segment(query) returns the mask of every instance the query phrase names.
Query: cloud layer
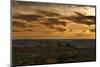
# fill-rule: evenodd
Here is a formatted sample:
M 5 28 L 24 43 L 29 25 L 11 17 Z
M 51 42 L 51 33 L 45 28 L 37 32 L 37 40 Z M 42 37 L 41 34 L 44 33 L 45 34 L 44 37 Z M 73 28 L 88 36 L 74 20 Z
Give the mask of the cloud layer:
M 85 38 L 95 38 L 95 28 L 92 27 L 91 30 L 87 28 L 91 25 L 95 25 L 96 21 L 95 23 L 95 17 L 93 9 L 95 9 L 95 7 L 91 6 L 87 6 L 71 5 L 67 5 L 53 4 L 39 3 L 35 2 L 34 4 L 34 2 L 30 4 L 31 3 L 25 2 L 18 2 L 18 5 L 13 7 L 12 14 L 13 14 L 12 19 L 12 28 L 13 38 L 31 38 L 29 37 L 36 38 L 43 38 L 41 37 L 50 38 L 66 38 L 64 39 L 69 38 L 79 38 L 77 37 L 82 38 L 80 37 Z M 92 12 L 90 14 L 86 13 L 88 12 Z M 23 34 L 24 33 L 26 34 Z

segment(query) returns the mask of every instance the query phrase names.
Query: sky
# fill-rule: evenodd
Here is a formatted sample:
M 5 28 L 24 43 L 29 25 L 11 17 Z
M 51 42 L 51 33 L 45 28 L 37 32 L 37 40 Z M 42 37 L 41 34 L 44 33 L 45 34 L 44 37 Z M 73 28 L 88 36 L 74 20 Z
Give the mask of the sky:
M 47 3 L 31 2 L 17 2 L 12 8 L 12 35 L 13 39 L 95 39 L 95 22 L 96 24 L 95 19 L 95 7 L 93 6 L 78 5 L 58 4 Z

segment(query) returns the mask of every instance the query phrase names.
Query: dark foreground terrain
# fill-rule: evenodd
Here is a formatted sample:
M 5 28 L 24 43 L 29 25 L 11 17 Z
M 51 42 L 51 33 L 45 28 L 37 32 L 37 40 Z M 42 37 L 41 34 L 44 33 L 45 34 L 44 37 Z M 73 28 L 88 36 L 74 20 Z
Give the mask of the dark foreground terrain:
M 13 40 L 12 43 L 12 64 L 13 66 L 26 65 L 33 65 L 48 64 L 61 63 L 65 63 L 80 62 L 95 61 L 96 59 L 96 49 L 95 40 L 91 39 L 93 40 L 58 40 L 52 39 L 54 40 L 50 39 L 51 40 L 47 39 L 49 40 Z

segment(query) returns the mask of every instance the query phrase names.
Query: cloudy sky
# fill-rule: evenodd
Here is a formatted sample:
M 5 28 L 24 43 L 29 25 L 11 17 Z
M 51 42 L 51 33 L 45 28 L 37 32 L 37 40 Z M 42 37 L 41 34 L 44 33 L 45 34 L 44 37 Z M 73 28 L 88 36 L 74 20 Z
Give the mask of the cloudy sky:
M 43 3 L 33 2 L 17 2 L 12 8 L 12 34 L 13 38 L 18 39 L 25 39 L 23 38 L 30 39 L 94 39 L 95 37 L 95 7 L 93 6 L 74 5 L 60 4 Z

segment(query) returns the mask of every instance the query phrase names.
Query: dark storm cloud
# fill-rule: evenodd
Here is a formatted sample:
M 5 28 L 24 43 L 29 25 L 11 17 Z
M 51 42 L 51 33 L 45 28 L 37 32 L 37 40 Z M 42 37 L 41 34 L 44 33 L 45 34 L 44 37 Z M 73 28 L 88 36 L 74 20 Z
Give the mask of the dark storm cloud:
M 54 29 L 54 30 L 60 31 L 60 32 L 64 32 L 66 29 L 62 28 L 67 25 L 66 24 L 67 22 L 64 21 L 60 21 L 59 18 L 46 18 L 45 22 L 40 22 L 42 25 L 45 25 L 47 27 L 51 29 Z M 59 25 L 63 27 L 59 27 Z M 55 25 L 58 27 L 55 27 Z M 57 25 L 58 25 L 58 26 Z
M 13 20 L 12 22 L 12 26 L 20 27 L 24 28 L 29 27 L 34 27 L 34 25 L 29 24 L 31 25 L 29 25 L 25 23 L 21 23 L 24 21 L 17 21 Z
M 57 31 L 62 32 L 66 31 L 66 29 L 62 27 L 56 27 L 52 26 L 51 29 L 55 29 Z
M 45 23 L 41 23 L 51 29 L 61 32 L 64 32 L 66 29 L 62 27 L 57 26 L 56 28 L 54 25 L 54 24 Z
M 20 19 L 28 21 L 36 21 L 40 18 L 42 18 L 44 17 L 40 15 L 36 15 L 32 14 L 34 15 L 30 14 L 32 15 L 23 15 L 13 16 L 13 18 L 18 19 Z
M 18 30 L 12 29 L 14 30 L 11 31 L 16 32 L 21 32 Z
M 23 27 L 25 27 L 25 24 L 18 21 L 12 21 L 12 26 Z
M 96 16 L 86 16 L 87 18 L 92 20 L 94 23 L 95 25 L 96 21 Z
M 95 32 L 97 31 L 95 29 L 92 29 L 88 31 Z
M 43 15 L 50 17 L 54 17 L 61 16 L 60 14 L 50 11 L 41 10 L 37 10 L 37 12 Z
M 26 28 L 28 29 L 24 29 L 24 31 L 35 32 L 37 32 L 32 29 Z
M 36 23 L 39 23 L 48 27 L 49 28 L 54 29 L 61 32 L 65 31 L 65 29 L 60 27 L 58 28 L 54 27 L 54 25 L 59 25 L 66 26 L 66 22 L 64 21 L 59 20 L 59 18 L 52 18 L 54 17 L 49 18 L 45 18 L 40 15 L 41 16 L 37 15 L 18 15 L 20 16 L 15 16 L 12 18 L 17 19 L 22 19 L 19 21 L 14 20 L 12 24 L 13 24 L 13 26 L 21 27 L 25 30 L 23 31 L 28 31 L 35 32 L 33 30 L 28 27 L 34 27 L 34 25 L 30 24 L 29 26 L 27 23 L 23 23 L 23 20 L 31 21 L 30 20 L 32 21 L 35 20 L 38 22 Z M 38 20 L 37 21 L 38 18 L 42 18 Z M 45 23 L 40 22 L 42 21 Z M 45 20 L 43 20 L 43 19 L 44 19 Z M 24 29 L 25 28 L 27 29 Z
M 47 20 L 46 24 L 51 25 L 59 25 L 66 26 L 66 24 L 67 22 L 59 20 L 59 18 L 49 18 L 45 19 Z
M 95 21 L 96 20 L 96 17 L 95 16 L 86 16 L 78 12 L 75 12 L 78 16 L 76 17 L 76 19 L 79 19 L 81 21 L 82 20 L 84 22 L 87 21 L 87 26 L 89 24 L 91 25 L 91 24 L 95 24 L 96 21 Z M 87 20 L 92 20 L 89 22 Z M 74 17 L 75 18 L 75 17 Z M 80 18 L 80 19 L 79 18 Z
M 67 30 L 64 28 L 59 27 L 54 29 L 58 30 L 56 31 L 63 32 Z
M 33 14 L 34 15 L 30 14 L 26 14 L 28 15 L 21 14 L 17 16 L 13 16 L 13 19 L 18 19 L 22 21 L 13 21 L 12 25 L 13 23 L 13 26 L 23 27 L 22 28 L 30 27 L 34 27 L 32 24 L 28 25 L 26 24 L 28 23 L 23 23 L 22 24 L 23 20 L 30 21 L 35 21 L 40 24 L 44 25 L 49 28 L 52 29 L 57 30 L 55 31 L 63 32 L 67 30 L 64 28 L 62 28 L 66 26 L 68 22 L 65 20 L 69 20 L 75 23 L 86 24 L 88 25 L 95 24 L 95 16 L 85 16 L 85 15 L 78 12 L 72 11 L 77 15 L 66 16 L 68 15 L 61 15 L 52 11 L 38 10 L 35 11 L 38 11 L 36 12 L 40 14 Z M 23 31 L 29 31 L 33 32 L 35 31 L 29 28 L 28 28 L 25 30 Z M 56 24 L 57 27 L 55 27 Z M 61 27 L 59 27 L 60 24 Z
M 34 31 L 30 29 L 26 29 L 28 30 L 24 30 L 27 31 Z
M 90 25 L 95 24 L 95 16 L 86 16 L 78 12 L 74 12 L 77 14 L 74 16 L 67 16 L 69 17 L 65 16 L 63 16 L 59 19 L 69 20 L 73 21 L 75 23 L 83 24 Z

